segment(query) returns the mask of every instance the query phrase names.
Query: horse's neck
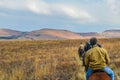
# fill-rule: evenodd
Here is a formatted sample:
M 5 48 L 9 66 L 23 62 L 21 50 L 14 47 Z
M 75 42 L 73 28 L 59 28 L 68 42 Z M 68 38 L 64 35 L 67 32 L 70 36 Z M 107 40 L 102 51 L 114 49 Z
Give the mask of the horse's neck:
M 104 72 L 94 72 L 96 73 L 92 73 L 89 78 L 88 80 L 111 80 L 109 76 Z

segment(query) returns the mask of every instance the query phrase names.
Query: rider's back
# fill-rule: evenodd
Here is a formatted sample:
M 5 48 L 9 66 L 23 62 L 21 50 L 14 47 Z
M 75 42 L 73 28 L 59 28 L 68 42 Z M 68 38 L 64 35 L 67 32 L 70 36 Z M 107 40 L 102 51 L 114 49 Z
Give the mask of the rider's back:
M 106 50 L 95 45 L 92 49 L 88 50 L 85 55 L 86 56 L 85 59 L 85 65 L 89 65 L 89 67 L 93 70 L 101 69 L 107 66 L 108 63 L 109 65 L 110 59 L 109 58 Z

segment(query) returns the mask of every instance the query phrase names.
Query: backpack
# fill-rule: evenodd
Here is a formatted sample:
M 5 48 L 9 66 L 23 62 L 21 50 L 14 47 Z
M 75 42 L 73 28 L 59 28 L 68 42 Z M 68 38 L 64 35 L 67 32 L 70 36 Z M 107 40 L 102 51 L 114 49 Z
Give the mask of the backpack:
M 79 57 L 83 57 L 84 51 L 84 49 L 80 49 L 79 47 L 78 51 Z
M 85 47 L 84 45 L 84 50 L 86 53 L 89 49 L 93 48 L 92 47 L 89 42 L 86 42 Z

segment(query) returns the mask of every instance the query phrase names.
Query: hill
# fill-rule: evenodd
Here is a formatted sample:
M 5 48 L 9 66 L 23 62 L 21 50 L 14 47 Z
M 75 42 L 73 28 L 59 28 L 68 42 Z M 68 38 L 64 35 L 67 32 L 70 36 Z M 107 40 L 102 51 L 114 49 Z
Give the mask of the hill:
M 76 33 L 66 30 L 50 29 L 40 29 L 42 30 L 37 30 L 29 32 L 24 35 L 18 38 L 21 39 L 78 39 L 83 38 L 81 36 Z
M 0 29 L 0 39 L 14 39 L 18 38 L 18 37 L 23 35 L 25 33 L 23 32 L 9 29 Z
M 119 29 L 107 30 L 103 32 L 94 32 L 82 33 L 78 33 L 66 30 L 60 29 L 50 29 L 46 28 L 44 29 L 36 30 L 29 32 L 25 32 L 13 30 L 7 29 L 0 29 L 0 39 L 8 40 L 9 39 L 27 40 L 54 40 L 69 39 L 81 39 L 93 37 L 102 38 L 120 38 L 120 31 Z
M 98 33 L 96 32 L 81 33 L 77 33 L 79 34 L 85 38 L 95 37 L 100 38 L 120 38 L 120 30 L 118 29 L 114 29 L 112 30 L 107 30 L 103 32 Z
M 107 30 L 103 32 L 120 32 L 120 29 L 110 29 L 112 30 Z
M 89 32 L 87 33 L 77 33 L 79 34 L 84 38 L 88 38 L 93 37 L 102 38 L 104 37 L 99 34 L 100 33 L 94 32 Z
M 102 36 L 106 38 L 120 38 L 120 30 L 118 29 L 114 29 L 110 30 L 107 30 L 99 34 Z

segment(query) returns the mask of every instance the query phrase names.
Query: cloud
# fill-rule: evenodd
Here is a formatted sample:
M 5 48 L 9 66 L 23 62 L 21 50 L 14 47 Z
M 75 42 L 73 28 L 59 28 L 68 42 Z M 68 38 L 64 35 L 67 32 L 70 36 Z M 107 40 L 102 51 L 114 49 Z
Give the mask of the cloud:
M 23 1 L 25 0 L 0 0 L 0 7 L 6 9 L 20 10 L 22 9 L 22 10 L 26 8 L 25 5 L 26 7 L 26 3 L 28 0 Z
M 80 5 L 79 8 L 75 6 L 67 5 L 59 4 L 56 8 L 56 10 L 60 10 L 58 12 L 62 14 L 60 15 L 63 15 L 78 21 L 78 23 L 89 23 L 90 21 L 90 23 L 95 21 L 95 18 L 88 12 L 84 9 L 80 8 Z
M 120 23 L 120 0 L 105 0 L 107 4 L 106 6 L 108 10 L 107 15 L 108 13 L 107 17 L 108 15 L 107 19 L 107 22 L 112 25 L 115 24 L 115 25 L 119 25 Z
M 56 8 L 54 10 L 61 13 L 61 14 L 66 15 L 73 18 L 91 18 L 91 15 L 87 12 L 81 9 L 79 9 L 73 6 L 67 5 L 57 4 L 59 5 L 53 7 Z
M 90 15 L 92 14 L 90 14 L 79 6 L 64 4 L 65 3 L 61 4 L 63 3 L 59 4 L 61 3 L 48 3 L 43 0 L 0 0 L 0 7 L 2 7 L 4 9 L 20 10 L 22 10 L 20 11 L 25 10 L 30 11 L 36 14 L 42 15 L 55 16 L 63 16 L 67 18 L 79 20 L 77 21 L 81 22 L 92 22 L 93 20 L 93 16 Z
M 51 10 L 50 5 L 42 1 L 37 1 L 39 0 L 34 1 L 36 0 L 32 0 L 28 2 L 27 6 L 29 10 L 35 13 L 40 14 L 45 14 L 46 15 L 51 14 Z
M 110 6 L 111 12 L 115 15 L 116 15 L 120 14 L 120 0 L 106 0 L 108 5 Z
M 30 1 L 28 5 L 27 5 L 29 10 L 30 10 L 35 13 L 40 14 L 54 16 L 63 16 L 67 18 L 76 19 L 77 19 L 81 22 L 87 22 L 85 21 L 89 22 L 92 22 L 93 21 L 93 17 L 86 11 L 82 9 L 75 7 L 75 4 L 74 6 L 72 5 L 65 4 L 55 3 L 57 4 L 50 3 L 52 4 L 48 3 L 47 3 L 43 1 L 31 1 L 31 3 Z
M 2 7 L 4 9 L 20 10 L 22 11 L 23 10 L 30 11 L 35 14 L 41 15 L 54 16 L 60 16 L 58 17 L 62 16 L 62 17 L 76 20 L 80 22 L 91 22 L 93 21 L 93 17 L 86 11 L 79 7 L 78 9 L 78 6 L 65 4 L 66 3 L 48 3 L 43 0 L 0 0 L 0 7 Z

